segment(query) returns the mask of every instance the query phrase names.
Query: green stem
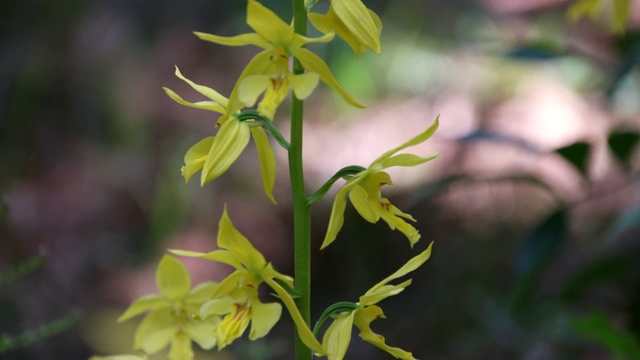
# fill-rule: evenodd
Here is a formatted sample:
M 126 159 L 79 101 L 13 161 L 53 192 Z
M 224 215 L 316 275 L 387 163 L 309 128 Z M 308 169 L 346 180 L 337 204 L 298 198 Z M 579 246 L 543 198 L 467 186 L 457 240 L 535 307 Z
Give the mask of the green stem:
M 295 289 L 298 296 L 296 303 L 305 323 L 310 327 L 310 301 L 311 279 L 310 261 L 311 227 L 310 207 L 307 203 L 305 187 L 302 156 L 303 134 L 303 101 L 293 95 L 291 109 L 291 129 L 289 154 L 289 166 L 294 216 L 294 239 Z M 307 16 L 303 0 L 293 0 L 294 30 L 296 34 L 306 35 Z M 296 336 L 296 360 L 312 360 L 312 351 L 301 341 L 300 336 Z M 293 74 L 304 74 L 304 69 L 298 60 L 294 58 Z

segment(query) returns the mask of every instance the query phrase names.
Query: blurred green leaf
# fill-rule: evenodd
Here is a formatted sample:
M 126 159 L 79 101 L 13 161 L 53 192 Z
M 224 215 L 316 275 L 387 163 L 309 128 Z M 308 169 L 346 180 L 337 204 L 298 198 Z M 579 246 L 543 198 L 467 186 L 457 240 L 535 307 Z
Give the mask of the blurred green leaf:
M 0 273 L 0 286 L 7 284 L 23 277 L 31 273 L 36 270 L 43 265 L 46 259 L 46 255 L 42 250 L 40 253 L 32 257 L 27 259 L 20 262 L 12 268 L 9 269 Z
M 565 208 L 560 208 L 552 213 L 534 228 L 529 235 L 524 238 L 514 265 L 517 278 L 517 280 L 510 297 L 511 308 L 512 312 L 517 313 L 522 311 L 531 300 L 547 267 L 551 261 L 556 250 L 564 242 L 567 225 L 567 213 Z
M 609 147 L 614 155 L 623 163 L 627 164 L 634 148 L 637 144 L 640 139 L 640 134 L 633 132 L 614 132 L 609 135 L 608 139 L 608 143 Z
M 611 320 L 603 314 L 598 312 L 594 312 L 587 316 L 575 319 L 573 323 L 574 328 L 577 332 L 598 342 L 605 346 L 610 352 L 620 359 L 640 359 L 640 343 L 634 334 L 618 328 L 612 324 Z
M 586 175 L 587 169 L 588 157 L 590 150 L 590 144 L 583 142 L 576 142 L 576 143 L 556 150 L 555 152 L 564 158 L 571 163 L 584 175 Z
M 29 330 L 16 336 L 12 336 L 4 334 L 0 334 L 0 354 L 4 353 L 17 348 L 26 347 L 37 341 L 54 335 L 67 330 L 75 326 L 79 321 L 80 317 L 74 313 L 61 318 L 54 320 L 39 327 L 33 330 Z

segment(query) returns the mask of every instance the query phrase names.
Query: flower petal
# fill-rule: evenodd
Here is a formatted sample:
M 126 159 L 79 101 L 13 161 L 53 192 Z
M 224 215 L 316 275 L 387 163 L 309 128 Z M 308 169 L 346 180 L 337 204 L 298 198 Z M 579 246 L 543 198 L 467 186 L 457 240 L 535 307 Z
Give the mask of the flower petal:
M 439 117 L 437 117 L 432 125 L 428 129 L 421 133 L 399 146 L 386 152 L 381 156 L 374 161 L 369 168 L 374 171 L 378 171 L 383 169 L 382 163 L 401 150 L 421 143 L 425 141 L 430 138 L 437 129 L 439 125 Z
M 264 191 L 273 204 L 277 204 L 273 196 L 273 190 L 276 178 L 276 162 L 274 153 L 270 145 L 267 135 L 262 127 L 251 127 L 251 133 L 256 146 L 260 163 L 261 174 Z
M 179 256 L 196 257 L 223 263 L 232 266 L 237 269 L 242 269 L 243 266 L 234 255 L 225 250 L 217 250 L 207 253 L 196 252 L 183 250 L 173 249 L 167 250 L 174 254 Z
M 393 296 L 398 294 L 411 284 L 412 280 L 410 279 L 396 285 L 385 285 L 378 287 L 375 291 L 371 292 L 367 292 L 367 294 L 360 297 L 359 300 L 359 304 L 363 306 L 367 306 L 375 304 L 384 299 L 390 296 Z
M 185 165 L 184 165 L 181 170 L 182 175 L 187 183 L 193 175 L 198 171 L 200 171 L 203 167 L 214 140 L 214 136 L 204 138 L 190 148 L 187 152 L 184 158 Z
M 316 87 L 319 81 L 319 74 L 312 72 L 306 73 L 297 75 L 289 73 L 287 76 L 291 88 L 297 98 L 303 100 L 307 98 L 313 91 Z
M 361 1 L 357 0 L 332 0 L 331 6 L 340 20 L 349 31 L 358 41 L 378 54 L 382 53 L 381 52 L 380 36 L 381 32 L 381 24 L 377 18 L 377 22 L 371 17 L 371 13 Z
M 401 166 L 410 167 L 419 165 L 434 159 L 441 153 L 437 152 L 426 157 L 422 157 L 412 154 L 401 154 L 393 156 L 381 162 L 382 168 L 388 168 L 394 166 Z
M 185 300 L 185 305 L 190 305 L 194 304 L 199 305 L 210 299 L 218 284 L 217 282 L 204 282 L 195 287 L 190 293 Z
M 247 24 L 262 37 L 272 43 L 290 43 L 294 33 L 293 28 L 286 23 L 272 11 L 256 1 L 249 0 L 247 7 Z
M 336 239 L 337 235 L 342 227 L 344 223 L 344 213 L 346 206 L 346 197 L 350 189 L 346 186 L 338 191 L 335 197 L 329 221 L 328 229 L 323 242 L 320 249 L 322 250 L 328 246 Z
M 155 311 L 146 316 L 137 329 L 134 338 L 134 347 L 137 349 L 142 349 L 148 354 L 152 354 L 166 347 L 170 342 L 177 330 L 177 325 L 171 314 L 170 309 L 162 309 L 164 310 Z
M 161 260 L 156 271 L 156 284 L 160 292 L 167 298 L 173 300 L 180 300 L 187 296 L 191 288 L 191 279 L 187 270 L 180 261 L 170 256 L 166 255 Z
M 225 108 L 221 105 L 213 101 L 202 101 L 193 103 L 187 101 L 183 99 L 173 91 L 167 87 L 163 87 L 163 89 L 169 97 L 178 103 L 185 106 L 211 111 L 217 112 L 221 114 L 225 113 Z
M 277 322 L 280 318 L 282 311 L 282 306 L 277 303 L 270 303 L 266 304 L 262 303 L 256 298 L 252 304 L 251 327 L 249 338 L 251 340 L 256 340 L 266 335 Z
M 216 344 L 217 339 L 216 338 L 213 330 L 216 325 L 220 322 L 220 318 L 211 318 L 213 319 L 202 321 L 195 321 L 189 322 L 186 327 L 186 331 L 190 338 L 195 342 L 202 348 L 206 350 L 212 349 Z
M 227 314 L 233 311 L 234 307 L 234 299 L 228 296 L 222 296 L 210 300 L 203 303 L 198 313 L 199 317 L 203 319 L 208 319 L 214 316 L 219 316 Z
M 226 204 L 219 223 L 219 227 L 217 241 L 218 246 L 228 250 L 248 269 L 254 273 L 256 273 L 266 265 L 266 261 L 263 255 L 250 243 L 248 239 L 237 230 L 231 221 L 228 215 Z
M 349 193 L 349 198 L 354 207 L 361 216 L 367 221 L 371 223 L 376 223 L 380 218 L 380 214 L 382 210 L 379 203 L 374 198 L 370 197 L 368 192 L 361 186 L 355 186 Z
M 194 354 L 191 345 L 191 340 L 187 333 L 180 331 L 173 336 L 171 343 L 171 347 L 167 357 L 170 360 L 193 360 Z
M 322 81 L 333 88 L 350 104 L 357 107 L 362 108 L 366 107 L 366 106 L 354 99 L 337 81 L 327 65 L 322 59 L 310 51 L 304 48 L 296 48 L 292 55 L 298 59 L 305 69 L 317 73 Z
M 327 329 L 323 337 L 322 345 L 327 351 L 329 360 L 342 360 L 344 357 L 348 348 L 351 338 L 353 322 L 356 313 L 359 309 L 357 310 L 340 314 Z
M 201 85 L 197 84 L 183 76 L 179 70 L 179 69 L 176 65 L 175 75 L 184 81 L 188 84 L 195 90 L 213 101 L 219 104 L 223 107 L 226 108 L 228 104 L 228 99 L 216 91 L 208 87 Z M 219 112 L 224 114 L 224 111 Z
M 250 75 L 243 78 L 238 84 L 238 96 L 239 100 L 247 106 L 253 106 L 256 102 L 258 98 L 269 86 L 272 76 L 268 75 Z
M 201 178 L 201 186 L 215 179 L 224 173 L 237 159 L 248 144 L 250 137 L 250 133 L 248 125 L 235 119 L 231 119 L 223 124 L 215 137 L 204 165 L 204 167 Z
M 403 276 L 415 270 L 430 258 L 433 241 L 425 251 L 416 256 L 411 259 L 398 270 L 392 274 L 375 285 L 365 293 L 365 296 L 374 293 L 376 293 L 379 289 L 381 287 L 393 280 Z
M 139 298 L 134 301 L 117 320 L 117 322 L 125 321 L 131 318 L 143 313 L 151 310 L 155 310 L 164 307 L 169 307 L 171 304 L 169 300 L 161 296 L 155 295 L 148 295 Z
M 377 306 L 369 306 L 358 311 L 354 320 L 354 323 L 361 331 L 359 335 L 362 339 L 378 347 L 387 352 L 397 359 L 410 360 L 416 360 L 412 355 L 412 354 L 402 349 L 395 347 L 391 347 L 386 344 L 384 337 L 373 332 L 370 327 L 370 323 L 377 318 L 385 318 L 381 308 Z
M 197 32 L 193 32 L 197 37 L 202 40 L 228 46 L 240 46 L 253 45 L 264 48 L 268 48 L 271 47 L 271 44 L 259 35 L 255 33 L 248 33 L 230 37 L 226 37 L 205 33 Z

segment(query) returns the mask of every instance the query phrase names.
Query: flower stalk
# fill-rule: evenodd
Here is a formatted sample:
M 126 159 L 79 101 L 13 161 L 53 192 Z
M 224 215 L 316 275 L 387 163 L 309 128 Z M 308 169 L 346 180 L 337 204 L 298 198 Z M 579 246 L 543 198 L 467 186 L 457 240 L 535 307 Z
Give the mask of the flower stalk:
M 295 290 L 298 295 L 296 303 L 305 322 L 309 327 L 311 320 L 310 312 L 311 284 L 310 254 L 311 248 L 311 210 L 307 202 L 305 186 L 302 156 L 303 136 L 303 101 L 292 93 L 291 108 L 291 119 L 289 157 L 289 167 L 293 206 L 294 226 L 294 266 Z M 304 0 L 293 0 L 294 28 L 295 33 L 304 36 L 306 35 L 307 16 Z M 296 335 L 296 344 L 295 348 L 296 360 L 312 360 L 312 352 L 302 341 L 300 337 Z M 293 67 L 293 75 L 304 74 L 304 68 L 298 59 L 294 58 Z

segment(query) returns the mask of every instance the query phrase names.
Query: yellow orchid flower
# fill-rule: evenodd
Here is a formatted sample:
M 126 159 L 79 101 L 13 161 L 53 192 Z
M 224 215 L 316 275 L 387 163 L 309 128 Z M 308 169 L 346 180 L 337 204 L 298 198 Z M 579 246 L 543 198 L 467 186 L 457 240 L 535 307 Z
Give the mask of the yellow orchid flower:
M 324 350 L 304 321 L 291 296 L 280 283 L 293 289 L 293 279 L 276 271 L 271 264 L 266 261 L 264 257 L 235 227 L 229 218 L 226 206 L 219 224 L 217 244 L 220 249 L 207 253 L 179 250 L 169 250 L 175 255 L 197 257 L 227 264 L 237 269 L 222 281 L 211 295 L 211 299 L 200 308 L 200 316 L 205 318 L 212 315 L 219 315 L 228 314 L 216 329 L 216 337 L 221 342 L 217 345 L 221 348 L 227 345 L 242 334 L 250 322 L 252 326 L 249 338 L 254 340 L 267 334 L 280 317 L 281 307 L 278 303 L 264 304 L 259 301 L 257 291 L 258 286 L 263 282 L 270 286 L 277 294 L 289 312 L 297 328 L 300 338 L 309 348 L 318 353 L 325 354 Z
M 391 347 L 386 344 L 384 337 L 373 332 L 370 326 L 371 322 L 378 318 L 384 318 L 384 314 L 381 308 L 375 304 L 388 297 L 398 294 L 411 284 L 411 279 L 396 285 L 389 285 L 388 283 L 415 270 L 430 258 L 433 242 L 425 251 L 411 259 L 397 271 L 375 285 L 359 298 L 358 307 L 352 311 L 341 313 L 334 317 L 334 321 L 327 329 L 323 337 L 322 345 L 327 351 L 329 360 L 340 360 L 344 358 L 350 342 L 352 326 L 356 326 L 360 331 L 360 338 L 384 350 L 396 358 L 408 360 L 415 360 L 411 353 L 396 347 Z
M 381 196 L 381 186 L 386 185 L 393 185 L 390 176 L 382 170 L 393 166 L 415 166 L 431 160 L 437 157 L 440 153 L 435 153 L 423 158 L 413 154 L 395 154 L 403 149 L 420 144 L 430 138 L 438 127 L 439 121 L 437 117 L 435 121 L 428 129 L 401 145 L 387 152 L 372 162 L 368 168 L 350 177 L 343 187 L 337 193 L 332 208 L 327 232 L 321 248 L 325 248 L 335 240 L 344 222 L 344 213 L 346 206 L 346 199 L 347 195 L 358 213 L 366 220 L 371 223 L 375 223 L 382 218 L 392 230 L 398 229 L 407 237 L 412 247 L 420 239 L 420 233 L 404 219 L 415 221 L 412 216 L 401 211 Z
M 274 203 L 273 188 L 275 184 L 276 170 L 275 156 L 271 147 L 265 131 L 260 124 L 250 120 L 240 121 L 237 117 L 240 110 L 244 105 L 234 94 L 228 99 L 209 87 L 197 84 L 183 76 L 176 66 L 175 75 L 187 83 L 195 90 L 209 99 L 205 101 L 193 102 L 186 101 L 169 88 L 163 88 L 169 97 L 180 104 L 191 107 L 217 112 L 222 115 L 217 122 L 220 128 L 216 136 L 210 136 L 203 139 L 191 147 L 187 152 L 184 159 L 185 163 L 181 170 L 183 176 L 187 182 L 197 172 L 202 170 L 201 179 L 201 186 L 215 179 L 224 173 L 233 164 L 248 145 L 249 138 L 253 137 L 259 158 L 263 188 L 269 199 Z
M 242 73 L 238 82 L 238 93 L 239 99 L 248 104 L 253 104 L 261 93 L 267 91 L 259 108 L 265 111 L 264 115 L 268 117 L 280 103 L 290 87 L 298 98 L 304 99 L 313 91 L 319 79 L 334 89 L 350 104 L 359 107 L 365 106 L 352 98 L 334 77 L 326 63 L 319 57 L 304 47 L 307 44 L 317 42 L 329 42 L 333 37 L 332 33 L 316 38 L 311 38 L 296 34 L 291 26 L 286 23 L 270 10 L 254 0 L 249 0 L 247 10 L 247 23 L 256 32 L 243 34 L 231 37 L 224 37 L 205 33 L 195 32 L 196 36 L 203 40 L 230 46 L 237 46 L 254 45 L 265 49 L 253 58 Z M 309 73 L 297 75 L 292 74 L 289 70 L 288 56 L 295 57 Z
M 335 32 L 341 38 L 353 49 L 354 53 L 358 56 L 363 52 L 370 50 L 381 55 L 381 46 L 380 37 L 382 29 L 382 24 L 380 18 L 374 12 L 369 9 L 359 0 L 331 0 L 331 4 L 327 13 L 323 15 L 316 13 L 309 13 L 308 17 L 311 22 L 317 29 L 326 34 Z
M 134 340 L 134 348 L 143 350 L 146 354 L 153 354 L 170 345 L 169 360 L 184 360 L 193 358 L 193 353 L 191 347 L 191 340 L 197 343 L 204 349 L 211 349 L 216 343 L 216 339 L 213 333 L 214 326 L 221 321 L 219 317 L 211 317 L 206 320 L 198 320 L 193 317 L 215 289 L 218 284 L 211 282 L 204 283 L 191 290 L 191 279 L 185 267 L 175 258 L 165 255 L 160 262 L 156 271 L 156 284 L 161 294 L 144 296 L 133 302 L 118 320 L 119 323 L 146 312 L 148 313 L 137 329 Z

